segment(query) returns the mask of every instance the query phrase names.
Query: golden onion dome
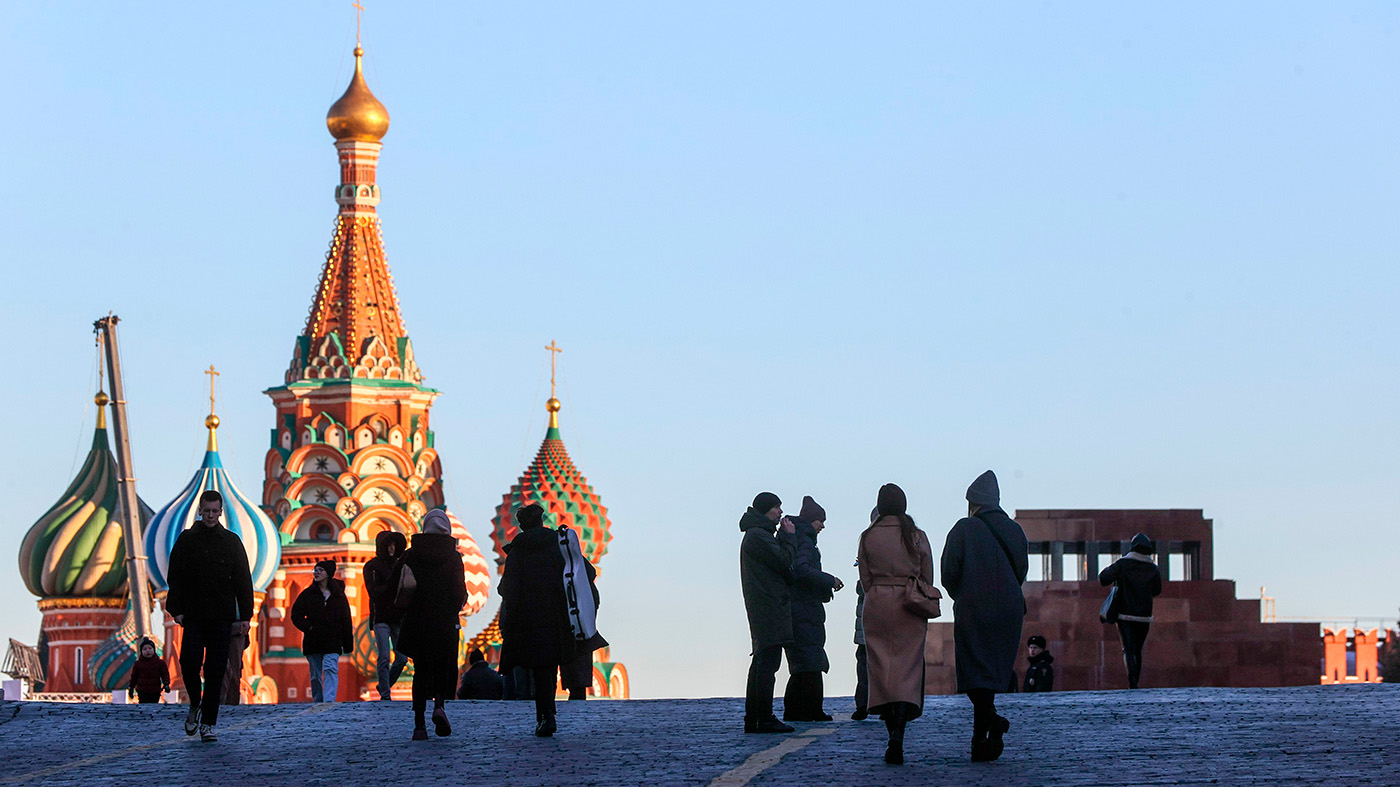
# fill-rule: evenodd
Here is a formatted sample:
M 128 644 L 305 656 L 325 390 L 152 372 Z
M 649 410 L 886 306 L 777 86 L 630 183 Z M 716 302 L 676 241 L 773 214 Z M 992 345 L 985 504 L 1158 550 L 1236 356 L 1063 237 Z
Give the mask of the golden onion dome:
M 335 139 L 371 142 L 378 142 L 388 132 L 390 121 L 387 109 L 370 91 L 363 77 L 362 64 L 363 49 L 357 45 L 354 54 L 356 59 L 354 75 L 345 92 L 329 109 L 326 120 L 329 131 Z

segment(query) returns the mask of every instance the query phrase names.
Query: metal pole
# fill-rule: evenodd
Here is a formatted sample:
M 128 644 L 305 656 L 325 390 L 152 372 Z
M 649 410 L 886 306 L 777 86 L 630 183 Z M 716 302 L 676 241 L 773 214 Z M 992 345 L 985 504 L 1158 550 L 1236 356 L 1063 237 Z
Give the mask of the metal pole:
M 124 391 L 121 372 L 116 329 L 119 318 L 112 313 L 94 323 L 94 330 L 103 336 L 112 394 L 110 403 L 116 444 L 116 456 L 118 472 L 119 511 L 126 554 L 128 585 L 138 638 L 151 636 L 150 620 L 152 605 L 140 518 L 140 509 L 133 472 Z

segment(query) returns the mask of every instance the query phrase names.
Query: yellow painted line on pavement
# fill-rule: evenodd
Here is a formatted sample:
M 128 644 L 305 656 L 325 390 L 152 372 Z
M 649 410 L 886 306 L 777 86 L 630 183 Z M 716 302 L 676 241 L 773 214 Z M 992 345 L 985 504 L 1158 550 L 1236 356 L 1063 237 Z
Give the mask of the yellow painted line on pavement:
M 205 745 L 198 736 L 185 736 L 182 729 L 180 736 L 150 743 L 133 746 L 104 753 L 39 770 L 0 778 L 0 784 L 21 782 L 54 775 L 61 772 L 79 768 L 136 753 L 174 745 L 191 743 Z M 262 725 L 274 719 L 271 717 L 216 730 L 220 734 L 239 731 Z M 291 715 L 298 716 L 323 712 L 334 707 L 334 703 L 316 703 L 304 710 Z
M 753 754 L 737 767 L 722 774 L 709 783 L 709 787 L 742 787 L 763 772 L 775 765 L 784 757 L 809 745 L 818 738 L 836 732 L 836 727 L 814 728 L 786 739 L 781 743 L 768 749 Z

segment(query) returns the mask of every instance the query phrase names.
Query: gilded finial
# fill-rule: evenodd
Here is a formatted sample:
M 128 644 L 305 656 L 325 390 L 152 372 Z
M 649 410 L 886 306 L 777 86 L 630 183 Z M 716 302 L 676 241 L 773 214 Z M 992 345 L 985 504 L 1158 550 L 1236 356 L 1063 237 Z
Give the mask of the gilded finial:
M 549 428 L 558 429 L 558 413 L 562 406 L 556 395 L 557 356 L 563 351 L 553 339 L 550 344 L 544 348 L 551 353 L 551 394 L 546 404 L 547 409 L 550 414 Z
M 216 431 L 221 421 L 215 413 L 215 378 L 220 374 L 212 364 L 204 373 L 209 375 L 210 394 L 209 398 L 210 404 L 210 413 L 204 422 L 209 431 L 207 451 L 217 451 Z
M 329 131 L 337 140 L 346 141 L 379 142 L 389 129 L 389 116 L 386 108 L 372 93 L 364 80 L 362 62 L 364 52 L 360 34 L 361 18 L 364 8 L 358 1 L 353 3 L 357 17 L 357 39 L 354 51 L 355 61 L 355 70 L 351 81 L 344 93 L 332 106 L 328 112 L 326 120 Z
M 100 389 L 94 397 L 94 402 L 97 407 L 97 423 L 96 428 L 101 429 L 106 429 L 106 422 L 105 409 L 111 400 L 106 393 Z

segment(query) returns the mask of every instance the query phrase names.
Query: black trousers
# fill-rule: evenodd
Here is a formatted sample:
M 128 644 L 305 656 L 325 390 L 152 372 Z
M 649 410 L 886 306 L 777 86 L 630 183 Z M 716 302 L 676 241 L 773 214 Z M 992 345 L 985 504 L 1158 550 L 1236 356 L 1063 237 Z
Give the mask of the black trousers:
M 761 720 L 773 715 L 773 698 L 776 673 L 781 664 L 783 649 L 781 645 L 775 645 L 753 652 L 747 680 L 745 713 L 747 717 L 752 717 Z
M 187 620 L 183 628 L 183 638 L 179 656 L 180 669 L 192 710 L 199 708 L 201 724 L 214 725 L 217 720 L 220 696 L 228 661 L 233 621 L 191 621 Z M 201 669 L 203 678 L 201 685 Z
M 973 689 L 966 692 L 973 705 L 974 713 L 974 737 L 981 737 L 991 730 L 997 716 L 994 699 L 996 693 L 987 689 Z
M 552 665 L 545 667 L 537 667 L 531 668 L 532 681 L 534 685 L 534 697 L 538 718 L 556 715 L 555 694 L 557 682 L 556 677 L 559 673 L 559 668 Z
M 1129 688 L 1138 689 L 1142 665 L 1142 652 L 1150 627 L 1150 622 L 1124 621 L 1119 620 L 1118 626 L 1128 674 Z
M 412 701 L 416 721 L 422 719 L 428 699 L 432 699 L 436 707 L 441 706 L 455 691 L 458 677 L 457 644 L 452 638 L 444 641 L 428 643 L 418 658 L 414 658 L 414 674 L 412 686 Z
M 855 706 L 857 711 L 866 711 L 868 704 L 868 692 L 869 688 L 867 655 L 865 644 L 859 644 L 856 649 L 856 666 L 857 680 L 855 692 Z
M 587 692 L 592 685 L 593 667 L 593 652 L 580 645 L 576 657 L 568 663 L 561 666 L 560 671 L 563 684 L 569 695 L 569 700 L 586 700 Z
M 784 698 L 784 720 L 806 721 L 815 720 L 817 716 L 823 714 L 822 706 L 824 697 L 823 673 L 819 671 L 805 671 L 791 674 L 787 683 Z

